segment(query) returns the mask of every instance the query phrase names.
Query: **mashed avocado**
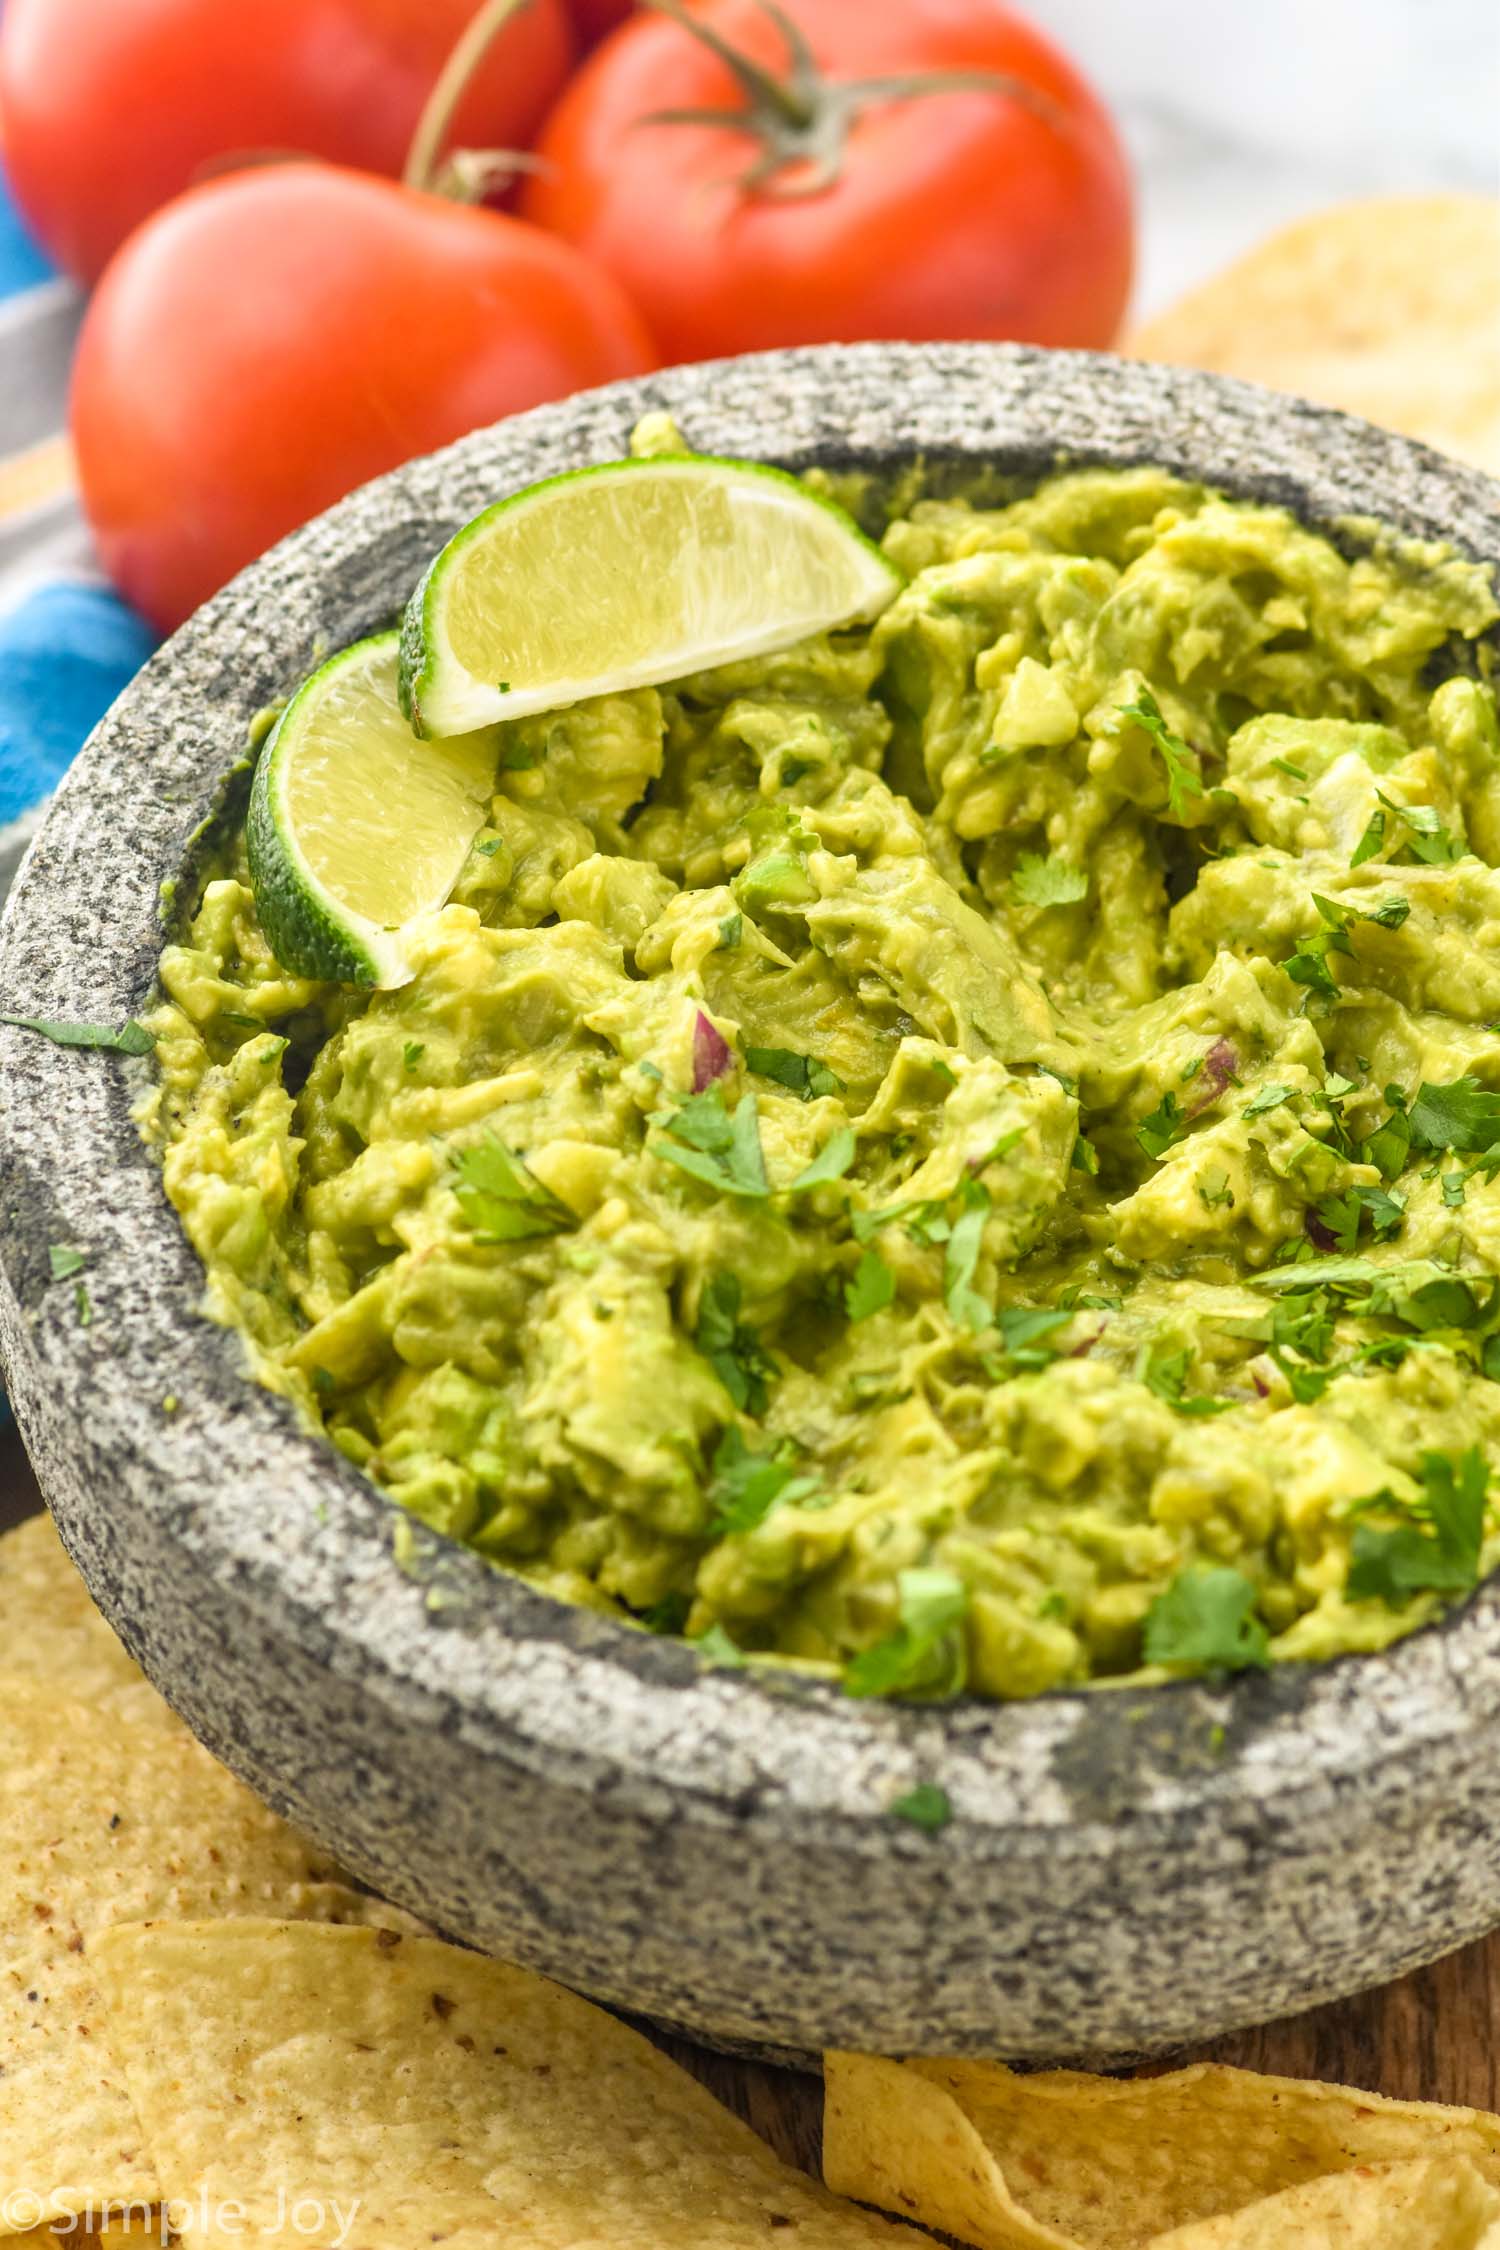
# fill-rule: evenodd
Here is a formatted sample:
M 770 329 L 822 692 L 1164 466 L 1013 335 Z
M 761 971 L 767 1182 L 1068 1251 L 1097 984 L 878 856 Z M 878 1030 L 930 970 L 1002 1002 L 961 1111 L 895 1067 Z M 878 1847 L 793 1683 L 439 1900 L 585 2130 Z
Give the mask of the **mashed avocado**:
M 209 1272 L 208 1310 L 247 1336 L 256 1368 L 412 1515 L 558 1595 L 709 1645 L 828 1666 L 856 1693 L 1014 1697 L 1099 1678 L 1371 1650 L 1420 1623 L 1500 1559 L 1487 1485 L 1500 1444 L 1500 758 L 1491 672 L 1496 601 L 1480 568 L 1352 531 L 1345 544 L 1149 469 L 1062 474 L 1009 506 L 919 501 L 884 534 L 907 586 L 873 628 L 500 729 L 495 799 L 451 901 L 418 938 L 412 982 L 377 996 L 288 976 L 266 946 L 236 842 L 162 965 L 153 1115 L 168 1192 Z

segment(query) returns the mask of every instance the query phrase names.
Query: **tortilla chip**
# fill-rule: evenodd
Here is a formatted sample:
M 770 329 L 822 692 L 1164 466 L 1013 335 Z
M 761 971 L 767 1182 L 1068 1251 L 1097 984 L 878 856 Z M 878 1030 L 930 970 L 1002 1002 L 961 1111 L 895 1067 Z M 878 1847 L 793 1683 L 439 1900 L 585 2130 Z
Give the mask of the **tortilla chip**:
M 990 2250 L 1140 2250 L 1160 2233 L 1227 2213 L 1327 2174 L 1430 2156 L 1468 2159 L 1487 2178 L 1500 2182 L 1500 2117 L 1469 2109 L 1392 2101 L 1342 2088 L 1202 2064 L 1159 2076 L 1119 2081 L 1065 2071 L 1018 2076 L 999 2064 L 914 2059 L 900 2064 L 835 2053 L 825 2058 L 824 2177 L 831 2188 Z
M 1500 2192 L 1466 2159 L 1432 2158 L 1329 2176 L 1251 2205 L 1240 2212 L 1194 2224 L 1155 2239 L 1149 2250 L 1500 2250 Z
M 385 1919 L 390 1911 L 332 1881 L 332 1863 L 267 1810 L 182 1730 L 101 1718 L 97 1708 L 67 1702 L 31 1680 L 0 1672 L 5 1728 L 0 1759 L 0 2236 L 16 2234 L 89 2205 L 159 2202 L 156 2176 L 105 2039 L 84 1941 L 111 1922 L 158 1914 L 202 1917 L 265 1913 L 324 1919 Z
M 1133 333 L 1124 349 L 1137 356 L 1225 372 L 1354 412 L 1500 474 L 1500 201 L 1476 194 L 1382 197 L 1340 206 L 1295 223 Z
M 331 2226 L 357 2205 L 344 2250 L 493 2250 L 498 2243 L 547 2250 L 766 2250 L 781 2239 L 801 2250 L 916 2250 L 910 2233 L 847 2207 L 780 2161 L 754 2133 L 637 2033 L 543 1978 L 436 1941 L 266 1921 L 112 1927 L 90 1943 L 89 1960 L 105 1998 L 109 2036 L 163 2183 L 168 2206 L 210 2212 L 209 2243 L 215 2206 L 244 2204 L 247 2217 L 222 2240 L 307 2246 L 295 2220 L 319 2204 Z
M 54 1690 L 136 1722 L 154 1722 L 174 1727 L 181 1724 L 127 1653 L 97 1609 L 47 1515 L 32 1517 L 0 1537 L 0 1660 L 6 1671 L 44 1681 Z

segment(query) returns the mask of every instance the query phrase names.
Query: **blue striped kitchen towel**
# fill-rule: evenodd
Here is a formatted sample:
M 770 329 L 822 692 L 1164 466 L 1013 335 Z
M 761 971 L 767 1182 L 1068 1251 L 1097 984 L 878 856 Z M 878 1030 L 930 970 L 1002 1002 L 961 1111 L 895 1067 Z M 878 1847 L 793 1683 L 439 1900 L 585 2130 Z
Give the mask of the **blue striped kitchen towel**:
M 90 557 L 87 535 L 73 495 L 70 462 L 64 430 L 67 369 L 82 304 L 73 287 L 57 275 L 25 232 L 0 179 L 0 904 L 47 797 L 93 725 L 151 652 L 155 637 L 145 623 L 110 592 Z M 9 1418 L 0 1390 L 0 1425 Z
M 89 554 L 86 532 L 76 506 L 64 429 L 67 369 L 81 306 L 73 287 L 55 273 L 25 232 L 0 179 L 0 899 L 6 889 L 41 806 L 92 726 L 151 651 L 155 639 L 146 624 L 109 592 Z

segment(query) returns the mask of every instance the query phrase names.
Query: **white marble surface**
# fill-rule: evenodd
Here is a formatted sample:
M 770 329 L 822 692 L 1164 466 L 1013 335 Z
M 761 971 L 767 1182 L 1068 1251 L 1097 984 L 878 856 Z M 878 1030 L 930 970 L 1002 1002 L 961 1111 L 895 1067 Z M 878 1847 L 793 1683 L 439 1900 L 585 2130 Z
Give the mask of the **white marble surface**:
M 1136 164 L 1141 204 L 1141 252 L 1135 316 L 1155 311 L 1277 226 L 1322 205 L 1361 194 L 1454 187 L 1500 192 L 1500 0 L 1018 0 L 1018 4 L 1071 52 L 1119 114 Z

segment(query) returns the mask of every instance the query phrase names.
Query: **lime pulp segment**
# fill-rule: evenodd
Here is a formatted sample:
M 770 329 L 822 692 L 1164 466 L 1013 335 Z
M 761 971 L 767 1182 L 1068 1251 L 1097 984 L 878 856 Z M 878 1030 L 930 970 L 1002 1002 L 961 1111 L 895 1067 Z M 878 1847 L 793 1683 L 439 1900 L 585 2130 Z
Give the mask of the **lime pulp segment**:
M 810 492 L 794 477 L 763 465 L 698 457 L 618 461 L 547 480 L 482 512 L 444 547 L 410 601 L 402 638 L 401 696 L 419 734 L 441 736 L 771 652 L 816 632 L 878 614 L 900 589 L 900 576 L 842 509 Z
M 486 811 L 498 754 L 493 732 L 419 743 L 402 714 L 397 695 L 398 634 L 394 630 L 346 649 L 315 672 L 286 706 L 262 754 L 253 785 L 247 832 L 251 872 L 259 913 L 278 960 L 296 973 L 388 988 L 408 980 L 405 936 L 411 924 L 444 904 Z

